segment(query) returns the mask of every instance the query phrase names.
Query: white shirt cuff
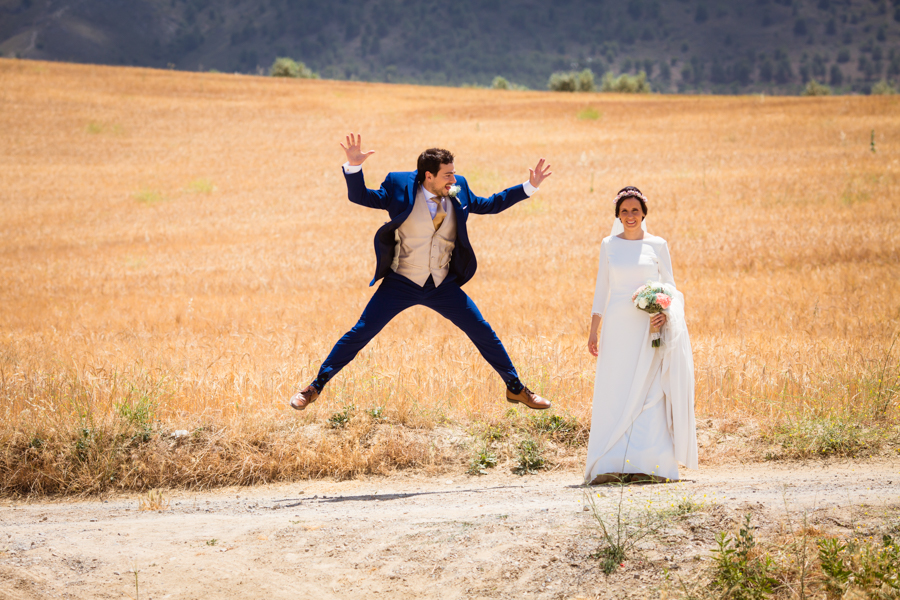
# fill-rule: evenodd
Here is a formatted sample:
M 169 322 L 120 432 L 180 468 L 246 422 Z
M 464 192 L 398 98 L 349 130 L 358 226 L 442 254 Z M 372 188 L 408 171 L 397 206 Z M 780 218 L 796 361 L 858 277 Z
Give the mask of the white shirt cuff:
M 345 174 L 353 174 L 362 171 L 362 165 L 351 166 L 347 160 L 342 166 L 343 170 Z
M 527 196 L 531 196 L 540 189 L 533 186 L 530 181 L 526 181 L 523 185 L 523 189 Z

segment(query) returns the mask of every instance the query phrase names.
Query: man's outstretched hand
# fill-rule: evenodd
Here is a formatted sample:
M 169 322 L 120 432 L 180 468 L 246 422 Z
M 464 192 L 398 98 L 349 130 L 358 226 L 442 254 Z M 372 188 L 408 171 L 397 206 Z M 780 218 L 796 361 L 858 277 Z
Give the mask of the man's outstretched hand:
M 539 188 L 541 183 L 553 173 L 549 170 L 551 165 L 544 165 L 546 159 L 541 158 L 534 169 L 529 169 L 530 174 L 529 179 L 530 184 L 536 188 Z
M 361 149 L 361 134 L 356 134 L 350 133 L 346 138 L 346 146 L 341 142 L 341 146 L 345 151 L 348 161 L 351 166 L 360 166 L 374 151 L 363 152 Z

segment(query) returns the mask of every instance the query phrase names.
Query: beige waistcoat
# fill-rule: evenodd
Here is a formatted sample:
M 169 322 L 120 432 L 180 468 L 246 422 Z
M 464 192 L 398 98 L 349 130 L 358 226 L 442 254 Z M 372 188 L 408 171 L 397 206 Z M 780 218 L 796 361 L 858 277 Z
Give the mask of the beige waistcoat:
M 391 266 L 393 271 L 411 280 L 420 286 L 424 286 L 429 276 L 433 277 L 436 286 L 440 285 L 448 274 L 451 255 L 455 245 L 457 230 L 455 214 L 451 198 L 447 202 L 447 214 L 439 229 L 435 230 L 422 187 L 419 186 L 411 213 L 395 232 L 396 245 L 394 259 Z

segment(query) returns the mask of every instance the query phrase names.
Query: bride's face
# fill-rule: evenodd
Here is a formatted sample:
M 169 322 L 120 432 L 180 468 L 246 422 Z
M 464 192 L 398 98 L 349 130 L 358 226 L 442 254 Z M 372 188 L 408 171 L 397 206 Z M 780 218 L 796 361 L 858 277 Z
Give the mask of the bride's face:
M 640 202 L 634 198 L 627 198 L 620 204 L 619 213 L 619 217 L 624 227 L 625 231 L 634 231 L 640 229 L 643 217 L 643 213 Z

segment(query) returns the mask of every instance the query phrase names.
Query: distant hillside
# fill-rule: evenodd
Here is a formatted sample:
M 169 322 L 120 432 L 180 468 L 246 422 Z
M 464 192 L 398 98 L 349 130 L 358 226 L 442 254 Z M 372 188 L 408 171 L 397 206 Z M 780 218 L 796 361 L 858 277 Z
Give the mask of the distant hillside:
M 533 0 L 377 0 L 365 2 L 299 0 L 0 0 L 0 55 L 77 62 L 264 73 L 278 55 L 302 61 L 326 78 L 456 85 L 488 85 L 497 74 L 533 89 L 545 89 L 553 71 L 591 68 L 598 77 L 609 69 L 617 73 L 646 71 L 654 90 L 665 92 L 797 93 L 810 78 L 827 83 L 842 92 L 867 92 L 876 80 L 900 81 L 900 0 L 560 0 L 550 3 Z

